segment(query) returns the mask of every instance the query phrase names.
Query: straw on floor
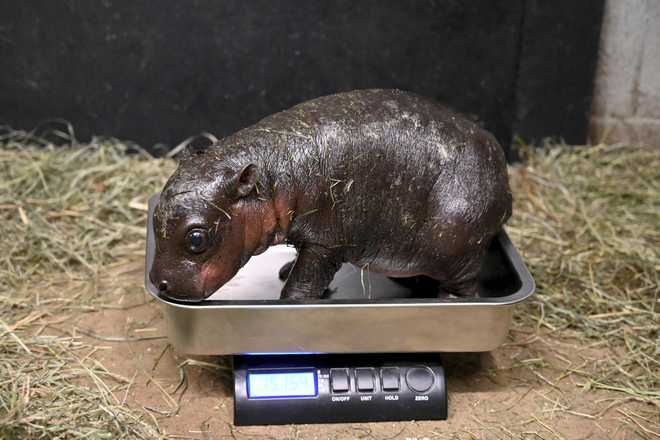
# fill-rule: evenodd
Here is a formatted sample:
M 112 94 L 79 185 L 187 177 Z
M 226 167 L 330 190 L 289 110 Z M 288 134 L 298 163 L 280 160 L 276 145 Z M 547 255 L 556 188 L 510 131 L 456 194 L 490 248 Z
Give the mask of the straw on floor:
M 106 307 L 113 299 L 96 294 L 97 281 L 110 267 L 140 260 L 143 247 L 146 197 L 159 189 L 175 165 L 171 159 L 155 159 L 144 153 L 126 154 L 126 145 L 112 140 L 95 140 L 87 145 L 54 147 L 46 141 L 23 133 L 10 132 L 0 142 L 0 437 L 14 439 L 47 438 L 159 438 L 157 423 L 144 408 L 128 407 L 121 397 L 132 379 L 117 375 L 95 360 L 95 342 L 74 333 L 58 334 L 51 327 L 73 313 Z M 525 150 L 525 162 L 510 169 L 515 201 L 514 215 L 508 226 L 509 234 L 522 252 L 537 282 L 537 296 L 515 312 L 515 330 L 529 333 L 529 338 L 550 337 L 578 339 L 586 345 L 609 347 L 611 355 L 587 366 L 571 366 L 571 373 L 582 376 L 584 390 L 605 389 L 660 409 L 660 346 L 658 302 L 660 287 L 660 151 L 625 145 L 584 147 L 551 146 Z

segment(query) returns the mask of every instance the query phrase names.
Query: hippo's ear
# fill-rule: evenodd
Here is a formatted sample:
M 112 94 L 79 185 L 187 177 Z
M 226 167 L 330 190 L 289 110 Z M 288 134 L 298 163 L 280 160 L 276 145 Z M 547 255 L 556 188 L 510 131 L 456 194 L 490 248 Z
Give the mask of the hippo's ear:
M 229 193 L 237 198 L 245 197 L 252 192 L 257 182 L 258 176 L 258 169 L 256 165 L 252 164 L 248 164 L 232 177 L 229 184 Z

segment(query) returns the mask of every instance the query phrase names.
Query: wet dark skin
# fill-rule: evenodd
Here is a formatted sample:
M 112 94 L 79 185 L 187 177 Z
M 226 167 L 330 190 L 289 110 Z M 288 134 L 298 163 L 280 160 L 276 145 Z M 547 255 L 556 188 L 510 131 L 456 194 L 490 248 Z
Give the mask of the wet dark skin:
M 320 298 L 343 261 L 393 277 L 428 276 L 439 281 L 439 296 L 476 296 L 476 277 L 489 243 L 511 215 L 511 197 L 503 151 L 493 136 L 462 116 L 427 98 L 397 90 L 361 90 L 318 98 L 273 115 L 212 145 L 206 151 L 183 158 L 164 188 L 154 218 L 157 249 L 150 278 L 165 296 L 186 301 L 201 301 L 227 282 L 253 256 L 278 243 L 294 244 L 299 254 L 282 290 L 282 298 L 298 300 Z

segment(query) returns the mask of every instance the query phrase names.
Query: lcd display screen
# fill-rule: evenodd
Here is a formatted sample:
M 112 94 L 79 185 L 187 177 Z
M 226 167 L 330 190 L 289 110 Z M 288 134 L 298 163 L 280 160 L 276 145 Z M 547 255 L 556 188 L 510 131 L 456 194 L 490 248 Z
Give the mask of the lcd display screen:
M 247 383 L 248 398 L 275 398 L 298 397 L 312 397 L 317 395 L 317 380 L 315 371 L 287 371 L 283 372 L 248 372 Z

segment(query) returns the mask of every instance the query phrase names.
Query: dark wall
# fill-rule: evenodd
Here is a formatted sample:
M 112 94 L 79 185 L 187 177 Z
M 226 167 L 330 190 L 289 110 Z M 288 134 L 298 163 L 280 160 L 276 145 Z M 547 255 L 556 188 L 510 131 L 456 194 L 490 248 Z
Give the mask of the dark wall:
M 185 1 L 8 1 L 2 0 L 0 20 L 0 123 L 27 130 L 50 116 L 70 120 L 80 140 L 98 134 L 134 140 L 148 148 L 159 142 L 172 146 L 189 136 L 206 130 L 220 137 L 303 100 L 330 93 L 360 88 L 389 87 L 411 90 L 440 100 L 477 118 L 507 146 L 515 129 L 529 135 L 570 135 L 569 141 L 583 140 L 586 130 L 586 112 L 576 128 L 563 133 L 564 124 L 553 124 L 553 114 L 538 127 L 525 131 L 529 111 L 520 112 L 518 104 L 534 109 L 535 94 L 520 93 L 519 84 L 539 71 L 520 60 L 522 55 L 535 57 L 556 45 L 555 37 L 564 38 L 566 47 L 579 47 L 571 55 L 596 59 L 592 41 L 596 41 L 602 0 L 580 1 L 579 13 L 592 19 L 576 17 L 570 1 L 548 2 L 548 5 L 564 4 L 563 9 L 522 0 L 367 1 L 345 0 L 327 1 L 207 0 Z M 590 102 L 593 65 L 564 72 L 547 71 L 531 90 L 563 83 L 565 74 L 583 76 L 560 100 L 569 101 Z M 525 44 L 526 35 L 558 27 L 562 30 L 535 44 Z M 530 29 L 526 21 L 540 9 L 552 9 Z M 586 37 L 577 38 L 587 20 L 593 29 Z M 540 71 L 549 62 L 540 55 Z M 544 118 L 534 114 L 535 124 Z
M 516 89 L 516 114 L 513 132 L 529 141 L 539 141 L 547 137 L 563 138 L 570 143 L 580 144 L 586 142 L 588 121 L 590 112 L 594 77 L 596 67 L 603 7 L 603 1 L 564 1 L 526 0 L 524 19 L 521 32 L 524 36 L 521 47 L 519 73 Z

